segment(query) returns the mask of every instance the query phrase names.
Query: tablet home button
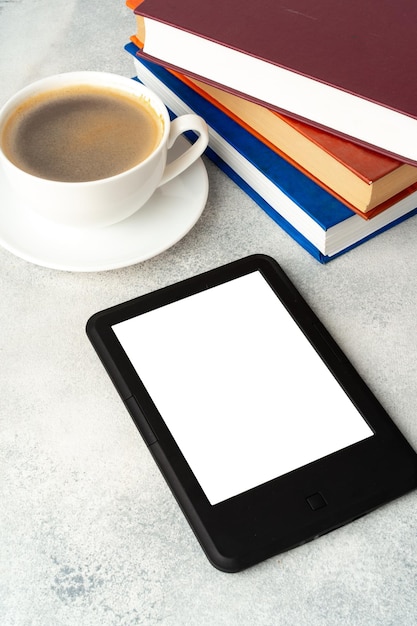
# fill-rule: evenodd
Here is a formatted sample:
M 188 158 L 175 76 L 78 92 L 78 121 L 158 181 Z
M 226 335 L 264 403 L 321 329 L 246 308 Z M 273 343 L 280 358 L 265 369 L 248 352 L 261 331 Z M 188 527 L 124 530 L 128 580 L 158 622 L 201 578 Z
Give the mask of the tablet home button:
M 327 503 L 321 493 L 318 492 L 306 498 L 306 499 L 312 510 L 317 510 L 322 508 L 326 506 L 328 504 Z

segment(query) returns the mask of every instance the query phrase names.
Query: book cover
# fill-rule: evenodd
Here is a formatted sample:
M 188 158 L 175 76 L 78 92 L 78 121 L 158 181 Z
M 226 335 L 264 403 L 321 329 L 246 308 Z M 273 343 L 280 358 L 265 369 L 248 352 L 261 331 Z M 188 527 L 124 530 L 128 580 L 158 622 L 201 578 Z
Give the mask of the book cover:
M 306 174 L 311 176 L 354 210 L 371 217 L 385 209 L 388 201 L 417 181 L 417 168 L 329 133 L 307 124 L 278 113 L 268 108 L 174 71 L 175 75 L 203 96 L 208 99 L 274 150 L 295 164 Z
M 210 137 L 208 156 L 222 168 L 267 214 L 312 255 L 323 263 L 328 261 L 416 212 L 417 202 L 417 185 L 413 193 L 371 220 L 363 219 L 247 131 L 212 104 L 186 85 L 170 72 L 158 64 L 134 58 L 138 78 L 159 95 L 169 109 L 176 115 L 194 112 L 202 116 L 208 124 Z M 136 48 L 133 44 L 128 44 L 125 49 L 135 56 Z
M 417 165 L 417 83 L 414 79 L 416 58 L 415 45 L 415 24 L 417 20 L 417 3 L 413 0 L 394 2 L 347 0 L 290 0 L 284 4 L 275 0 L 260 0 L 243 3 L 238 0 L 213 0 L 199 4 L 197 11 L 194 0 L 144 0 L 134 9 L 140 25 L 138 33 L 143 45 L 141 54 L 188 74 L 276 108 L 280 111 L 322 127 Z

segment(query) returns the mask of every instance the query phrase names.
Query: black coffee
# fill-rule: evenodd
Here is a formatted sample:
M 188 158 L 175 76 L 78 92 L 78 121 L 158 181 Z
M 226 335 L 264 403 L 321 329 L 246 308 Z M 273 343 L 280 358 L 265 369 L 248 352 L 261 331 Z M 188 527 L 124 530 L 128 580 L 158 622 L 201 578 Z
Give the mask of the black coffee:
M 11 115 L 5 126 L 2 138 L 2 148 L 7 157 L 21 169 L 39 177 L 61 181 L 77 182 L 102 179 L 118 174 L 129 169 L 147 158 L 161 140 L 163 129 L 163 121 L 146 100 L 106 88 L 84 85 L 77 85 L 42 94 L 30 99 Z

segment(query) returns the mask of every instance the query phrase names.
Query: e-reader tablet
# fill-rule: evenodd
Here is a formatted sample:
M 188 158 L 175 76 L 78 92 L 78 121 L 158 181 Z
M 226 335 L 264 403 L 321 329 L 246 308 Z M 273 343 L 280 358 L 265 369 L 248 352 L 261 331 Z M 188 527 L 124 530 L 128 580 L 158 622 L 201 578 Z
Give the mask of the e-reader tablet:
M 417 486 L 417 456 L 363 380 L 274 259 L 263 255 L 253 255 L 95 314 L 87 323 L 87 334 L 181 508 L 211 563 L 222 571 L 235 572 L 333 530 Z

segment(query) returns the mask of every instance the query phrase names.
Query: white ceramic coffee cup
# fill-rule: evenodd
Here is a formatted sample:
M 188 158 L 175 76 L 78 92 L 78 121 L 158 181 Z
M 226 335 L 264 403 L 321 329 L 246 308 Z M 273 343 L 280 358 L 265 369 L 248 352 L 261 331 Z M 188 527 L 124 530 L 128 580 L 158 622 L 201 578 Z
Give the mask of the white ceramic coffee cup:
M 2 150 L 0 140 L 0 164 L 10 183 L 26 206 L 49 220 L 74 227 L 103 227 L 125 219 L 134 213 L 146 203 L 157 188 L 180 174 L 199 158 L 208 144 L 208 132 L 206 122 L 200 117 L 193 114 L 180 116 L 171 122 L 166 107 L 157 95 L 137 81 L 111 73 L 82 71 L 60 74 L 39 80 L 24 88 L 7 101 L 0 111 L 0 139 L 6 122 L 11 114 L 26 101 L 35 95 L 73 85 L 93 85 L 123 92 L 141 99 L 145 98 L 163 121 L 163 132 L 161 140 L 150 156 L 135 166 L 119 174 L 103 179 L 84 182 L 64 182 L 44 179 L 25 172 L 10 161 Z M 189 130 L 195 131 L 199 138 L 176 159 L 167 165 L 167 152 L 179 136 Z

